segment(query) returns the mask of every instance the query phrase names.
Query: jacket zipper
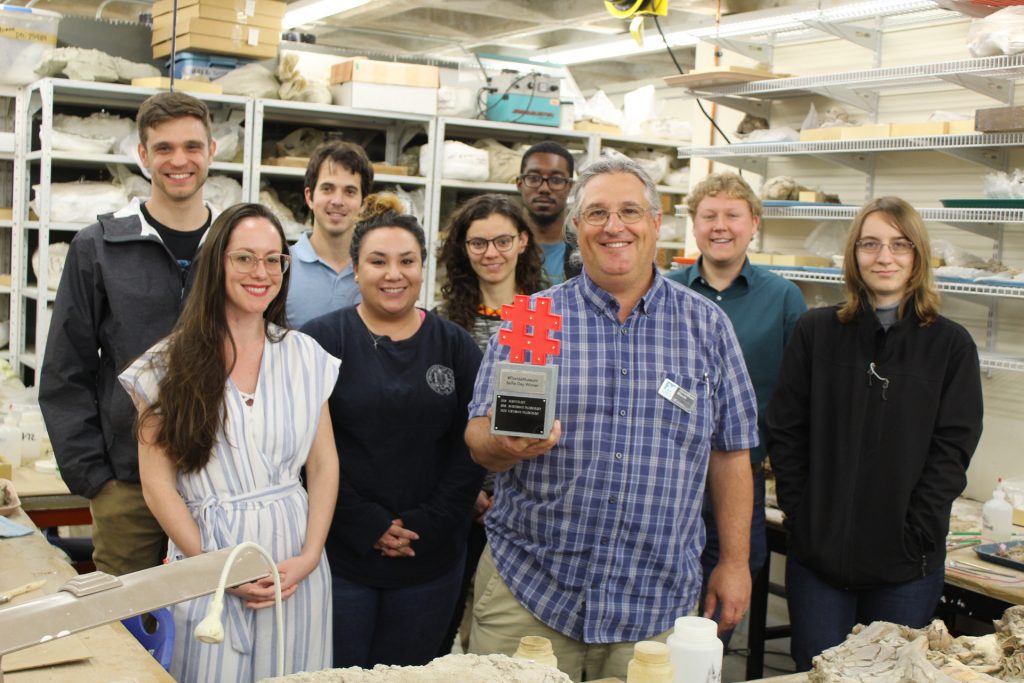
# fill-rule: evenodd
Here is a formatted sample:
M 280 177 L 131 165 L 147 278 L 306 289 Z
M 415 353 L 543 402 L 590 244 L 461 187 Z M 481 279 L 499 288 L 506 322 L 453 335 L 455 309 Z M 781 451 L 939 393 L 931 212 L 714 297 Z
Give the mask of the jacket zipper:
M 886 392 L 890 382 L 887 378 L 881 376 L 878 372 L 875 362 L 871 362 L 867 371 L 868 379 L 868 385 L 869 387 L 873 386 L 873 381 L 876 377 L 881 383 L 882 388 L 881 395 L 883 401 L 887 401 L 887 396 Z

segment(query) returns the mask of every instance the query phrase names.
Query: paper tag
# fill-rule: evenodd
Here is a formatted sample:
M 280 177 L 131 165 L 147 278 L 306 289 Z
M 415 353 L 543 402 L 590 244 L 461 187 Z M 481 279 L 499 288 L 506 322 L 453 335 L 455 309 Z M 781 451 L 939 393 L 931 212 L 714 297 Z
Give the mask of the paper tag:
M 247 41 L 250 46 L 257 46 L 259 41 L 259 30 L 255 28 L 248 28 L 248 39 Z
M 255 14 L 256 10 L 256 0 L 246 0 L 245 5 L 245 12 L 246 16 L 251 16 Z
M 671 380 L 666 378 L 663 381 L 658 391 L 659 395 L 665 398 L 681 409 L 688 413 L 692 413 L 696 405 L 697 395 L 680 387 Z

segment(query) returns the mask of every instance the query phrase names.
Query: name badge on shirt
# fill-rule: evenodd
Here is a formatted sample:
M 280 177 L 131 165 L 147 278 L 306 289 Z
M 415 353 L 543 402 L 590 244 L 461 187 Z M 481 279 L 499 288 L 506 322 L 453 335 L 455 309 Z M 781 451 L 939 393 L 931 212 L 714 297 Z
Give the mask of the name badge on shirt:
M 668 400 L 681 409 L 688 413 L 692 413 L 696 405 L 697 396 L 679 386 L 671 380 L 666 378 L 661 384 L 658 391 L 659 395 Z

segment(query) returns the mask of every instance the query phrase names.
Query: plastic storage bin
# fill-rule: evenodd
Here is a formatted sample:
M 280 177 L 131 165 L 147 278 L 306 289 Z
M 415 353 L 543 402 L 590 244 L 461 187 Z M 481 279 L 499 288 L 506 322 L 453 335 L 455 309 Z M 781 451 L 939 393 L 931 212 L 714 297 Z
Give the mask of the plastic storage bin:
M 212 81 L 239 67 L 247 64 L 253 61 L 227 56 L 188 52 L 181 52 L 176 55 L 174 66 L 174 78 L 179 79 L 186 79 L 198 77 L 203 77 Z M 166 62 L 169 69 L 170 60 Z
M 29 84 L 40 77 L 34 72 L 45 52 L 56 45 L 58 23 L 62 15 L 53 12 L 31 8 L 0 5 L 0 84 L 18 86 Z

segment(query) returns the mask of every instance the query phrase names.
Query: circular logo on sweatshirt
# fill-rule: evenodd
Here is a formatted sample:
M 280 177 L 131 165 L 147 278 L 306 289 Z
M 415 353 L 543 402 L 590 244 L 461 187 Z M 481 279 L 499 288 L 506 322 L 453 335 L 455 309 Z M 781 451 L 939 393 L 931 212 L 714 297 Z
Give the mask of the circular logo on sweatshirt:
M 430 367 L 426 373 L 426 380 L 431 389 L 440 395 L 445 396 L 452 394 L 455 389 L 454 373 L 452 369 L 446 366 L 435 364 Z

